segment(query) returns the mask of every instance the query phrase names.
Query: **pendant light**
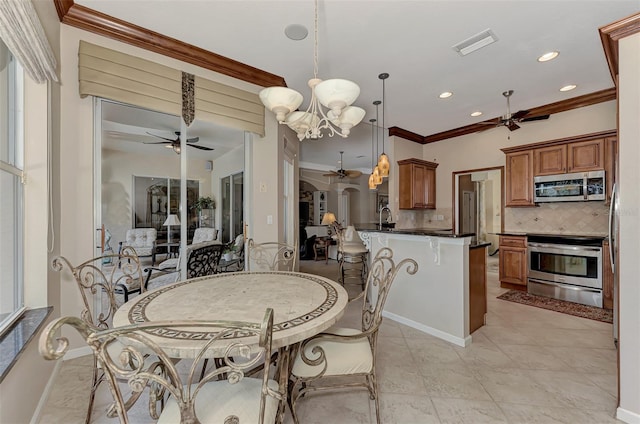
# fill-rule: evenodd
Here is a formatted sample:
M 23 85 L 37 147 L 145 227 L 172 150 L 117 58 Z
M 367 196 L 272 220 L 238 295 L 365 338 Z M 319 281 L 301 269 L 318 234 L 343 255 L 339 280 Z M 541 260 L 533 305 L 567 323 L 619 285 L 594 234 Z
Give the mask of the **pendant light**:
M 380 173 L 379 166 L 378 167 L 377 163 L 373 170 L 374 180 L 374 184 L 375 182 L 376 186 L 382 184 L 383 179 Z M 380 126 L 376 125 L 376 155 L 377 157 L 379 142 L 379 127 Z M 378 114 L 379 106 L 382 102 L 379 100 L 377 100 L 372 103 L 376 106 L 376 120 L 378 120 Z
M 382 132 L 383 130 L 382 139 L 382 152 L 379 157 L 378 161 L 378 165 L 379 172 L 381 177 L 388 177 L 389 175 L 390 165 L 388 157 L 384 151 L 384 144 L 386 127 L 385 126 L 385 109 L 386 105 L 385 98 L 385 81 L 389 76 L 388 72 L 379 74 L 379 79 L 381 79 L 383 84 L 382 99 Z
M 375 183 L 375 177 L 373 173 L 373 165 L 375 157 L 374 154 L 374 128 L 376 121 L 376 119 L 370 119 L 371 124 L 372 136 L 372 151 L 371 160 L 372 168 L 372 172 L 369 177 L 368 182 L 368 186 L 370 190 L 375 190 L 377 189 L 377 185 Z
M 308 82 L 311 92 L 310 104 L 305 112 L 297 110 L 303 100 L 303 96 L 296 91 L 286 87 L 269 87 L 262 90 L 259 94 L 262 103 L 270 110 L 276 114 L 276 118 L 280 124 L 285 124 L 295 131 L 300 141 L 304 139 L 317 139 L 323 137 L 322 130 L 327 130 L 327 136 L 332 137 L 336 134 L 344 138 L 348 136 L 352 127 L 356 125 L 363 119 L 365 112 L 362 108 L 351 106 L 360 94 L 360 88 L 356 83 L 343 79 L 336 79 L 322 80 L 318 78 L 318 0 L 314 1 L 314 76 Z M 322 106 L 329 109 L 325 114 Z

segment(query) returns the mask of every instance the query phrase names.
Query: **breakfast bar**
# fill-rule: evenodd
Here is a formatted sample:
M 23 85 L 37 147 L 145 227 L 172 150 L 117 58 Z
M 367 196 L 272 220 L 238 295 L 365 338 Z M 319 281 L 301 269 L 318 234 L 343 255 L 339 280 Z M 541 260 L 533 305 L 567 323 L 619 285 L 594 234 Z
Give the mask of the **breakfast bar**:
M 383 316 L 460 346 L 468 346 L 471 342 L 471 332 L 476 329 L 471 326 L 471 312 L 475 315 L 479 312 L 481 324 L 487 308 L 476 313 L 474 305 L 480 303 L 486 305 L 484 286 L 484 266 L 479 267 L 481 275 L 470 273 L 471 256 L 477 256 L 484 263 L 487 243 L 475 243 L 473 234 L 454 234 L 450 231 L 433 229 L 379 230 L 360 226 L 359 233 L 372 257 L 383 247 L 391 248 L 398 259 L 408 257 L 418 261 L 418 272 L 412 276 L 399 274 L 390 291 Z M 470 287 L 478 280 L 483 286 L 479 291 Z M 480 302 L 471 298 L 479 294 Z M 478 255 L 471 255 L 479 248 Z

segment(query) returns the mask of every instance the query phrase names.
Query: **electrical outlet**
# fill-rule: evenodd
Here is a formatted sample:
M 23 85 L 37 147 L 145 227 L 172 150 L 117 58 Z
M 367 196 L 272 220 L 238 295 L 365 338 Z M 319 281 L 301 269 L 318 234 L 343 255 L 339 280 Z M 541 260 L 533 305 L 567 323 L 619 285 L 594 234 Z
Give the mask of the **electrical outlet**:
M 268 215 L 267 218 L 267 223 L 268 225 L 272 225 L 273 223 L 273 217 L 272 215 Z
M 436 220 L 438 221 L 442 221 L 444 220 L 444 216 L 442 215 L 436 215 Z
M 260 192 L 267 192 L 267 186 L 265 182 L 260 182 L 260 187 L 259 185 Z

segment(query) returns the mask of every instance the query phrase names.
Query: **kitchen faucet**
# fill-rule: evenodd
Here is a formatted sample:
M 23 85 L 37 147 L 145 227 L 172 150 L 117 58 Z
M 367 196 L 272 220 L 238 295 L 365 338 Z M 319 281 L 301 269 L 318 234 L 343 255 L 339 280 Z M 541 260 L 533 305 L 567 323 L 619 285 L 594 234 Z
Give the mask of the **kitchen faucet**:
M 382 214 L 385 209 L 388 213 L 388 216 L 386 222 L 388 222 L 392 221 L 392 216 L 391 211 L 388 205 L 387 203 L 387 205 L 381 208 L 379 214 L 379 229 L 383 228 L 382 227 Z

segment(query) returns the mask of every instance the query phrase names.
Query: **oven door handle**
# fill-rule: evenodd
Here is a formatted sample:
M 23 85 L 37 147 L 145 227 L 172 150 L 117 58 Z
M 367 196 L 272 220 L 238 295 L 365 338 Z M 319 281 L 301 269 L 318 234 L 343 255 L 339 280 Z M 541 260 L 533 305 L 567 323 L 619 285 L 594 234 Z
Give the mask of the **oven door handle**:
M 545 249 L 549 249 L 549 251 L 561 253 L 563 251 L 588 252 L 601 252 L 601 248 L 595 247 L 586 247 L 580 246 L 562 245 L 561 247 L 558 245 L 532 242 L 528 242 L 528 247 L 535 248 L 535 251 L 541 251 L 540 248 Z

